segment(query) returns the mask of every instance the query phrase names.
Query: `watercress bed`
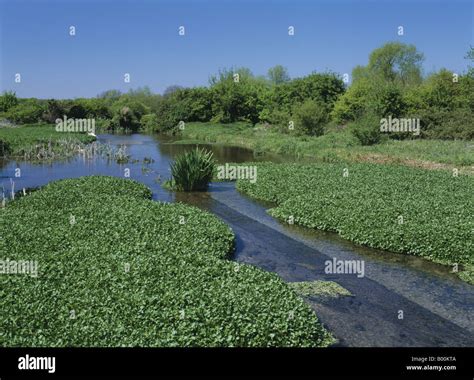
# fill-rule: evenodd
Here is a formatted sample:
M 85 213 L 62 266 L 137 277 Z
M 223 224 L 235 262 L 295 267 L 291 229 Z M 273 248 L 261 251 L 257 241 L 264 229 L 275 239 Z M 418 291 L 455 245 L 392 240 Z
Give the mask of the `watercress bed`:
M 474 177 L 459 174 L 455 171 L 431 171 L 403 166 L 368 164 L 286 164 L 258 163 L 258 180 L 254 183 L 243 180 L 237 181 L 237 189 L 256 198 L 277 203 L 276 207 L 270 210 L 270 214 L 280 219 L 313 228 L 337 232 L 341 236 L 358 244 L 395 252 L 421 256 L 438 263 L 447 264 L 465 280 L 474 284 L 474 218 L 474 200 L 473 195 Z
M 233 262 L 227 259 L 233 248 L 234 236 L 230 228 L 209 213 L 178 203 L 169 204 L 150 201 L 151 193 L 148 188 L 134 181 L 109 177 L 84 177 L 54 182 L 31 194 L 9 203 L 0 213 L 0 258 L 34 260 L 38 262 L 38 277 L 16 274 L 0 275 L 0 346 L 45 346 L 49 347 L 94 346 L 326 346 L 334 340 L 318 321 L 310 307 L 287 285 L 277 276 L 252 266 Z

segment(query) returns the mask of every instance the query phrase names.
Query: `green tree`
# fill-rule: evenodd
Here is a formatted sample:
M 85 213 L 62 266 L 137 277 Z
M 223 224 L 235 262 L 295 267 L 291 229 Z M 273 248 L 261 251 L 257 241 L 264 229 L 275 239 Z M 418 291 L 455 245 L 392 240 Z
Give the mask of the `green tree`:
M 120 90 L 112 89 L 113 90 L 108 90 L 101 93 L 96 97 L 104 99 L 118 100 L 122 94 Z
M 11 91 L 6 91 L 0 97 L 0 112 L 6 112 L 11 108 L 17 105 L 18 104 L 18 100 L 15 93 Z
M 474 47 L 471 46 L 470 49 L 466 55 L 465 58 L 473 62 L 474 64 Z M 468 72 L 468 76 L 469 75 L 474 77 L 474 66 L 469 66 Z
M 281 65 L 277 65 L 269 69 L 267 75 L 272 84 L 280 84 L 286 82 L 288 82 L 290 79 L 287 68 Z
M 374 50 L 369 57 L 369 62 L 366 68 L 368 74 L 372 79 L 390 82 L 399 82 L 404 85 L 408 86 L 413 85 L 420 84 L 422 80 L 422 69 L 421 67 L 424 57 L 422 53 L 418 52 L 414 45 L 409 45 L 398 42 L 390 42 Z M 361 73 L 357 73 L 355 76 L 360 76 Z
M 214 121 L 227 123 L 241 120 L 250 122 L 255 124 L 260 120 L 259 115 L 263 108 L 263 100 L 265 92 L 269 91 L 267 83 L 260 78 L 254 78 L 249 69 L 242 68 L 231 70 L 221 70 L 217 76 L 211 77 L 210 81 L 211 85 L 210 89 L 212 94 L 212 112 Z

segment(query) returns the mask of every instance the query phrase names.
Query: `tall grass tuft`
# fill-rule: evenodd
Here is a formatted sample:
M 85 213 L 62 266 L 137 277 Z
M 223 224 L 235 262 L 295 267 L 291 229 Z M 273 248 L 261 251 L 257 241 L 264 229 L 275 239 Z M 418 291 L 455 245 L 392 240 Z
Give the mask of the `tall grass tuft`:
M 196 148 L 177 157 L 175 161 L 171 166 L 171 171 L 173 179 L 173 187 L 179 191 L 197 191 L 206 190 L 213 176 L 215 164 L 213 153 L 204 149 Z

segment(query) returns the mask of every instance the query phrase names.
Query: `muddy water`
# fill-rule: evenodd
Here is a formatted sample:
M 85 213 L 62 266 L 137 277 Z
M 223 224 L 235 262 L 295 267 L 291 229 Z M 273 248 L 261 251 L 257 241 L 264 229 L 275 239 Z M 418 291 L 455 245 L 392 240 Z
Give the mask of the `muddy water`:
M 167 202 L 182 201 L 212 212 L 232 227 L 237 236 L 237 248 L 234 259 L 278 273 L 285 281 L 334 280 L 349 290 L 354 296 L 329 299 L 306 298 L 307 302 L 315 309 L 320 319 L 339 340 L 339 345 L 358 346 L 474 346 L 474 287 L 464 283 L 451 273 L 449 268 L 418 258 L 359 247 L 341 239 L 337 235 L 284 224 L 273 219 L 265 212 L 271 205 L 259 203 L 240 194 L 236 191 L 233 183 L 214 183 L 206 193 L 172 193 L 160 187 L 160 180 L 170 178 L 169 165 L 175 156 L 195 146 L 174 144 L 170 139 L 136 134 L 128 136 L 118 135 L 100 135 L 99 141 L 115 145 L 125 145 L 129 154 L 137 161 L 124 164 L 119 164 L 102 159 L 89 160 L 79 157 L 67 161 L 39 164 L 17 161 L 0 161 L 0 182 L 8 194 L 11 178 L 15 181 L 15 189 L 38 187 L 56 179 L 77 177 L 87 175 L 109 175 L 123 177 L 126 169 L 130 169 L 130 177 L 147 185 L 152 189 L 154 199 Z M 219 163 L 269 160 L 278 162 L 288 160 L 277 156 L 255 156 L 252 151 L 240 148 L 209 145 Z M 325 261 L 334 259 L 341 260 L 363 260 L 365 268 L 364 278 L 348 274 L 325 274 Z M 15 177 L 16 168 L 21 168 L 21 177 Z M 147 157 L 153 159 L 151 163 L 144 162 Z

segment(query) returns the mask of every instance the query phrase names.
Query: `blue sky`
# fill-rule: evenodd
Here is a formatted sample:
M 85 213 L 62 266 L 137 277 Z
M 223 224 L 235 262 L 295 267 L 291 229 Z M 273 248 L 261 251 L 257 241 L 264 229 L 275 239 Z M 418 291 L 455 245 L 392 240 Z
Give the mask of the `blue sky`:
M 424 70 L 427 74 L 443 67 L 462 73 L 468 66 L 464 57 L 470 45 L 474 45 L 474 2 L 469 0 L 359 1 L 336 0 L 328 1 L 274 0 L 173 0 L 0 0 L 0 91 L 13 90 L 21 97 L 56 98 L 90 97 L 108 89 L 126 90 L 146 85 L 156 92 L 161 92 L 170 85 L 178 84 L 184 86 L 207 85 L 209 77 L 221 68 L 236 66 L 249 67 L 255 75 L 264 75 L 271 66 L 281 64 L 287 67 L 291 77 L 303 76 L 315 71 L 330 70 L 339 73 L 350 73 L 355 65 L 366 64 L 370 51 L 389 41 L 400 41 L 414 44 L 425 55 Z M 178 26 L 185 26 L 185 36 L 178 36 Z M 288 26 L 295 26 L 295 36 L 288 36 Z M 397 36 L 397 26 L 404 26 L 404 36 Z M 14 73 L 21 73 L 21 83 L 14 83 Z M 131 73 L 131 83 L 124 83 L 124 73 Z M 76 26 L 76 36 L 69 36 L 70 25 Z

